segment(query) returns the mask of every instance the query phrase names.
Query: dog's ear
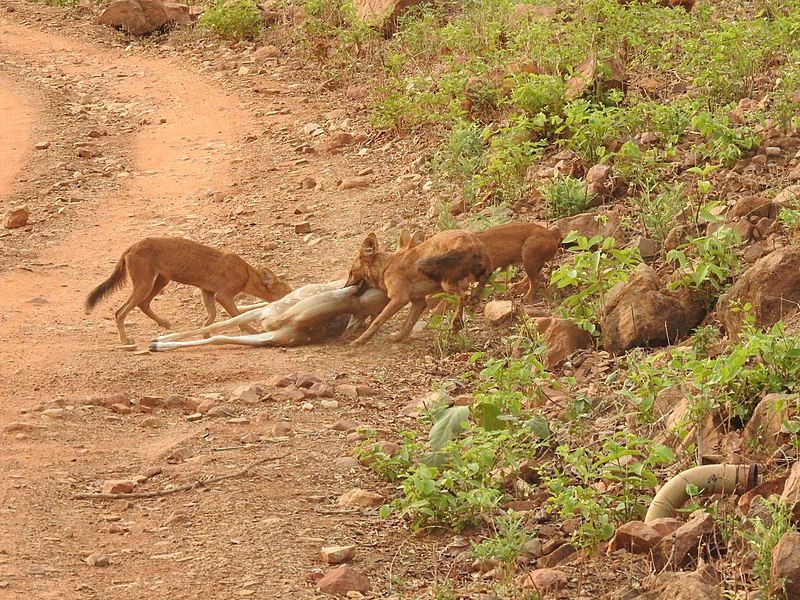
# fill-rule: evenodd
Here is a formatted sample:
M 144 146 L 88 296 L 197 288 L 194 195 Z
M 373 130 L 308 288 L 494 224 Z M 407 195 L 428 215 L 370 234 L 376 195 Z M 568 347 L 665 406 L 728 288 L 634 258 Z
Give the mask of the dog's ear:
M 377 237 L 374 233 L 370 233 L 363 241 L 361 246 L 359 255 L 362 260 L 371 261 L 379 251 L 379 245 Z
M 399 251 L 407 248 L 411 241 L 412 237 L 410 231 L 407 229 L 403 229 L 400 234 L 398 241 L 397 247 L 397 251 Z
M 421 244 L 424 240 L 424 233 L 420 231 L 415 231 L 408 244 L 408 249 L 413 248 Z
M 261 271 L 261 277 L 264 284 L 268 287 L 274 284 L 276 280 L 276 275 L 267 268 L 263 268 Z

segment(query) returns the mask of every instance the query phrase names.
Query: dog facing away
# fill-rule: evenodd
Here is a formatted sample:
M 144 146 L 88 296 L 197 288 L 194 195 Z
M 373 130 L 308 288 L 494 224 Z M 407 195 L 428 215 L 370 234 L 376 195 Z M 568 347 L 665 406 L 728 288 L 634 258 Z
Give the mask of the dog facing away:
M 380 251 L 378 240 L 374 233 L 370 233 L 363 241 L 357 257 L 353 262 L 346 285 L 362 284 L 385 291 L 390 301 L 380 314 L 373 320 L 368 328 L 353 344 L 362 345 L 372 337 L 378 329 L 407 304 L 412 304 L 408 317 L 394 340 L 402 340 L 408 336 L 426 307 L 426 296 L 442 291 L 458 295 L 458 305 L 453 326 L 458 327 L 461 322 L 464 300 L 464 281 L 477 280 L 482 287 L 491 273 L 491 261 L 481 241 L 471 232 L 464 230 L 450 230 L 439 232 L 423 242 L 419 234 L 412 235 L 406 229 L 401 233 L 397 249 L 394 253 Z
M 111 275 L 91 292 L 85 302 L 85 309 L 88 314 L 99 301 L 124 285 L 126 279 L 130 279 L 132 290 L 127 300 L 114 314 L 121 344 L 127 345 L 135 343 L 125 331 L 125 318 L 137 305 L 144 314 L 166 329 L 171 329 L 170 323 L 153 312 L 150 302 L 171 281 L 195 286 L 201 289 L 203 302 L 207 313 L 206 325 L 213 323 L 217 314 L 216 301 L 231 315 L 235 316 L 241 314 L 233 301 L 236 295 L 243 293 L 268 301 L 278 300 L 292 289 L 274 273 L 266 268 L 257 270 L 236 254 L 219 250 L 184 238 L 152 237 L 141 240 L 124 251 Z M 243 323 L 242 330 L 251 334 L 256 332 L 247 325 Z
M 297 289 L 275 302 L 255 307 L 234 318 L 188 332 L 165 335 L 153 339 L 150 344 L 150 351 L 160 351 L 192 346 L 211 344 L 231 344 L 251 346 L 293 346 L 317 342 L 357 328 L 368 317 L 378 315 L 387 304 L 388 298 L 384 292 L 370 288 L 359 294 L 358 286 L 342 287 L 344 280 L 321 284 L 311 284 Z M 262 333 L 238 336 L 217 335 L 198 340 L 192 340 L 187 338 L 218 332 L 243 323 L 257 324 L 263 329 Z
M 505 267 L 512 264 L 523 264 L 527 279 L 528 289 L 524 297 L 524 302 L 529 303 L 533 300 L 536 279 L 544 264 L 555 256 L 562 242 L 562 235 L 557 228 L 549 229 L 541 225 L 533 223 L 512 222 L 489 228 L 476 234 L 483 244 L 492 262 L 492 270 Z M 479 297 L 483 287 L 481 284 L 476 292 Z

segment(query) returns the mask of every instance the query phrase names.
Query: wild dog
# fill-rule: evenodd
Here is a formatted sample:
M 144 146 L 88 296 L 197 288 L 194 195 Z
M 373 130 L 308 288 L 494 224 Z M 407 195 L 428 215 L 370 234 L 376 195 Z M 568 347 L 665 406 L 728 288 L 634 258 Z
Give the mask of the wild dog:
M 408 316 L 394 340 L 406 339 L 426 307 L 425 296 L 442 291 L 456 294 L 459 299 L 453 326 L 460 327 L 463 311 L 464 280 L 477 279 L 482 286 L 491 273 L 491 262 L 482 243 L 473 233 L 463 230 L 450 230 L 441 232 L 422 242 L 419 233 L 413 236 L 405 229 L 400 236 L 397 250 L 393 253 L 380 251 L 378 240 L 374 233 L 370 233 L 362 242 L 358 255 L 352 264 L 346 285 L 362 284 L 385 291 L 389 298 L 389 303 L 364 332 L 352 345 L 362 345 L 372 337 L 378 329 L 408 303 L 412 305 Z
M 268 301 L 274 301 L 287 294 L 292 289 L 268 268 L 257 270 L 236 254 L 219 250 L 182 238 L 160 238 L 152 237 L 139 241 L 125 250 L 118 261 L 112 274 L 89 294 L 85 302 L 86 313 L 90 312 L 100 300 L 124 285 L 126 279 L 130 279 L 132 286 L 131 294 L 124 304 L 114 313 L 121 344 L 134 344 L 125 329 L 125 318 L 132 309 L 138 306 L 142 312 L 164 328 L 171 329 L 171 323 L 154 313 L 150 305 L 153 299 L 171 280 L 201 288 L 203 302 L 207 313 L 206 325 L 213 323 L 216 317 L 216 300 L 232 317 L 241 314 L 233 301 L 236 295 L 243 293 Z M 252 334 L 256 331 L 245 324 L 241 324 L 242 330 Z
M 219 322 L 194 331 L 165 335 L 153 339 L 150 344 L 150 351 L 160 351 L 206 344 L 234 344 L 250 346 L 292 346 L 317 342 L 341 334 L 346 330 L 355 329 L 368 317 L 378 315 L 387 304 L 388 298 L 384 292 L 371 288 L 360 293 L 358 286 L 342 287 L 344 280 L 323 284 L 312 284 L 296 289 L 279 300 L 265 306 L 258 307 L 226 321 Z M 217 332 L 246 322 L 259 325 L 263 332 L 249 335 L 237 336 L 216 335 L 199 340 L 191 340 L 187 338 Z
M 526 275 L 528 289 L 524 297 L 524 302 L 528 303 L 532 302 L 535 290 L 535 281 L 545 262 L 553 258 L 560 247 L 563 237 L 557 228 L 550 229 L 534 223 L 512 222 L 483 230 L 476 234 L 484 245 L 491 260 L 493 270 L 522 262 Z M 479 297 L 484 285 L 479 285 L 475 292 Z

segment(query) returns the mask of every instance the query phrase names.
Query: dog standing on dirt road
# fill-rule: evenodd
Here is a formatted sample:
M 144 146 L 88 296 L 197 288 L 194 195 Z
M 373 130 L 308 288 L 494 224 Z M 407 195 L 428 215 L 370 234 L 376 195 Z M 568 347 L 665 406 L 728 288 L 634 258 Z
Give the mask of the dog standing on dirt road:
M 201 288 L 203 302 L 207 313 L 206 325 L 213 323 L 216 317 L 216 300 L 232 317 L 241 314 L 234 302 L 235 295 L 243 293 L 268 301 L 277 300 L 291 291 L 290 287 L 268 268 L 258 271 L 236 254 L 222 251 L 182 238 L 160 238 L 152 237 L 139 241 L 125 250 L 117 263 L 111 276 L 94 289 L 84 302 L 87 314 L 103 298 L 124 285 L 129 277 L 133 288 L 128 300 L 114 313 L 120 340 L 123 345 L 133 345 L 133 341 L 126 333 L 124 321 L 129 312 L 137 306 L 149 317 L 164 328 L 171 329 L 170 323 L 153 312 L 150 302 L 171 280 Z M 250 325 L 242 324 L 241 329 L 248 333 L 257 333 Z
M 536 279 L 545 262 L 553 258 L 560 247 L 563 237 L 557 228 L 548 229 L 541 225 L 533 223 L 513 222 L 489 228 L 476 234 L 478 238 L 484 245 L 492 263 L 492 270 L 505 267 L 512 264 L 523 263 L 529 286 L 523 301 L 530 304 L 534 295 Z M 474 293 L 479 296 L 484 286 L 480 284 Z
M 408 303 L 412 304 L 409 314 L 400 331 L 394 339 L 398 341 L 406 338 L 426 307 L 426 296 L 442 291 L 455 294 L 459 298 L 453 328 L 460 326 L 463 312 L 465 281 L 477 280 L 482 288 L 492 271 L 491 261 L 482 243 L 474 233 L 464 230 L 449 230 L 440 232 L 423 242 L 419 234 L 412 235 L 405 229 L 400 236 L 397 249 L 394 253 L 380 251 L 378 240 L 374 233 L 370 233 L 363 241 L 358 256 L 352 265 L 346 286 L 360 283 L 385 291 L 389 298 L 389 302 L 364 333 L 351 344 L 362 345 L 372 337 L 378 329 Z

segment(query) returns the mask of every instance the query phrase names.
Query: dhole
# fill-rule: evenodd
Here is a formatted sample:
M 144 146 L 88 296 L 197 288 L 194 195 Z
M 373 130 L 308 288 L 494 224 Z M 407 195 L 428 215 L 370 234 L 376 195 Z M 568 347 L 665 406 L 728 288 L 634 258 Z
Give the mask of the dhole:
M 149 303 L 171 281 L 192 285 L 200 288 L 207 313 L 206 325 L 213 323 L 216 316 L 215 300 L 232 316 L 241 314 L 234 302 L 235 295 L 245 293 L 267 301 L 278 300 L 292 289 L 269 269 L 256 270 L 236 254 L 222 251 L 182 238 L 157 238 L 153 237 L 137 242 L 124 251 L 110 277 L 94 289 L 84 302 L 87 314 L 103 298 L 122 286 L 129 277 L 133 288 L 128 300 L 114 313 L 121 344 L 134 344 L 126 333 L 124 321 L 129 312 L 137 306 L 149 317 L 164 328 L 171 329 L 170 323 L 153 312 Z M 242 330 L 249 333 L 256 333 L 252 327 L 242 324 Z
M 397 250 L 393 253 L 381 252 L 376 235 L 372 232 L 363 240 L 358 256 L 352 265 L 346 285 L 362 284 L 385 291 L 390 301 L 380 314 L 373 320 L 368 328 L 353 344 L 362 345 L 372 337 L 378 329 L 408 303 L 412 304 L 408 317 L 395 338 L 399 340 L 406 338 L 426 307 L 425 296 L 442 291 L 459 295 L 459 301 L 453 327 L 460 326 L 464 303 L 462 282 L 476 279 L 482 287 L 491 272 L 491 262 L 482 243 L 473 233 L 463 230 L 450 230 L 441 232 L 422 242 L 419 234 L 412 235 L 405 229 L 400 236 Z
M 562 236 L 558 228 L 548 229 L 541 225 L 533 223 L 512 222 L 487 229 L 476 234 L 478 238 L 484 245 L 491 260 L 493 270 L 517 263 L 523 263 L 529 286 L 523 301 L 531 303 L 535 290 L 535 281 L 544 263 L 552 258 L 560 248 Z M 479 289 L 473 292 L 479 296 L 483 285 L 479 285 Z

